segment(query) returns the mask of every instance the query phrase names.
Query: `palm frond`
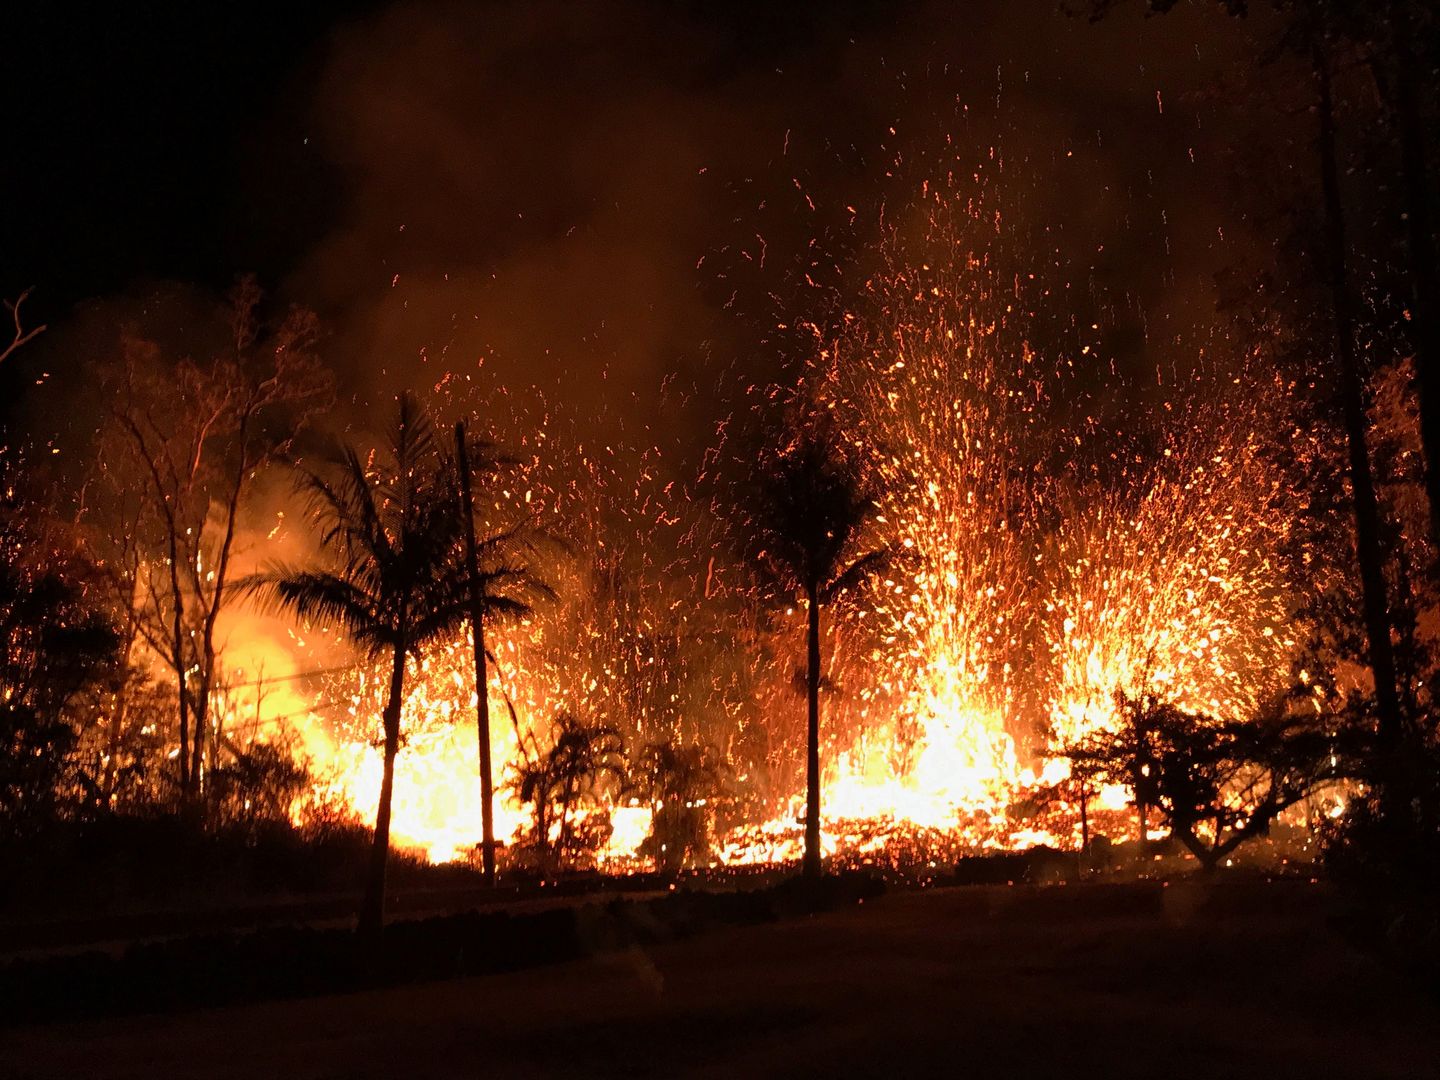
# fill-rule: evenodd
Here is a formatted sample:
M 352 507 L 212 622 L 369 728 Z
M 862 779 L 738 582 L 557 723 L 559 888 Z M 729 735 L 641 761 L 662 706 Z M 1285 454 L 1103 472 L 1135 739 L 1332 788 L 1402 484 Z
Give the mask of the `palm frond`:
M 272 574 L 261 579 L 259 588 L 266 589 L 275 607 L 289 610 L 306 621 L 329 623 L 343 627 L 354 641 L 373 652 L 394 644 L 394 628 L 386 617 L 384 600 L 368 593 L 346 578 L 327 572 L 277 568 Z
M 793 440 L 763 456 L 747 495 L 753 560 L 787 588 L 819 593 L 844 574 L 843 564 L 873 512 L 875 503 L 866 486 L 863 471 L 824 418 L 806 420 Z
M 887 569 L 894 560 L 893 550 L 887 547 L 870 551 L 854 560 L 822 588 L 819 594 L 823 603 L 831 603 L 842 595 L 854 591 L 872 580 Z

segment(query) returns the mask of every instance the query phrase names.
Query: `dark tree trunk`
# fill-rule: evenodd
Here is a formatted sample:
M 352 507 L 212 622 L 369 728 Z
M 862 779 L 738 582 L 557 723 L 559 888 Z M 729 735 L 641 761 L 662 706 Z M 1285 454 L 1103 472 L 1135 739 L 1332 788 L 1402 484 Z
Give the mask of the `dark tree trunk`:
M 1430 211 L 1431 188 L 1425 150 L 1426 128 L 1415 79 L 1416 61 L 1410 45 L 1414 29 L 1407 2 L 1391 0 L 1390 21 L 1395 66 L 1393 96 L 1401 156 L 1406 205 L 1406 227 L 1412 301 L 1410 308 L 1411 335 L 1415 351 L 1415 372 L 1420 404 L 1420 424 L 1425 457 L 1425 478 L 1433 542 L 1440 551 L 1440 289 Z
M 1365 388 L 1355 350 L 1355 322 L 1349 288 L 1344 214 L 1340 191 L 1330 68 L 1324 46 L 1317 34 L 1312 43 L 1312 58 L 1318 93 L 1318 145 L 1325 216 L 1325 246 L 1326 268 L 1332 295 L 1333 345 L 1340 376 L 1340 395 L 1347 440 L 1364 617 L 1377 702 L 1382 776 L 1390 772 L 1401 726 L 1380 525 L 1380 513 L 1368 449 Z
M 190 742 L 188 698 L 185 680 L 187 665 L 185 660 L 183 626 L 183 604 L 181 588 L 179 583 L 177 526 L 172 522 L 170 526 L 169 547 L 172 600 L 172 639 L 173 663 L 177 678 L 180 747 L 179 752 L 181 801 L 188 807 L 193 792 L 189 753 Z
M 1136 715 L 1136 759 L 1133 764 L 1133 787 L 1138 819 L 1137 850 L 1138 859 L 1142 861 L 1146 858 L 1148 846 L 1147 829 L 1148 806 L 1145 794 L 1146 790 L 1147 778 L 1144 771 L 1149 763 L 1148 742 L 1148 714 L 1142 711 Z
M 398 750 L 406 650 L 400 645 L 394 651 L 392 673 L 387 703 L 383 714 L 384 740 L 382 781 L 364 897 L 357 927 L 362 935 L 372 937 L 378 935 L 384 924 L 385 899 L 395 760 Z
M 225 508 L 225 528 L 218 550 L 210 594 L 206 597 L 204 580 L 197 567 L 192 569 L 195 593 L 204 605 L 201 632 L 201 666 L 195 703 L 195 741 L 192 747 L 191 778 L 197 794 L 204 796 L 206 787 L 205 770 L 213 771 L 218 765 L 220 729 L 213 717 L 212 697 L 215 691 L 217 656 L 215 641 L 216 626 L 223 607 L 231 555 L 236 535 L 239 510 L 247 474 L 252 470 L 252 464 L 246 449 L 251 417 L 247 411 L 241 414 L 237 437 L 239 450 Z
M 807 783 L 806 814 L 803 874 L 807 879 L 818 879 L 821 874 L 821 851 L 820 818 L 821 783 L 819 748 L 819 690 L 821 675 L 820 640 L 820 614 L 817 588 L 810 588 L 807 597 L 807 698 L 808 712 L 807 735 Z
M 538 798 L 536 806 L 537 845 L 542 861 L 548 864 L 550 844 L 549 837 L 549 795 L 547 791 L 542 798 Z
M 569 846 L 569 837 L 571 802 L 574 797 L 573 788 L 573 780 L 567 778 L 563 791 L 560 821 L 556 852 L 557 858 L 557 870 L 563 868 Z
M 198 803 L 203 806 L 205 794 L 204 759 L 206 747 L 209 743 L 209 724 L 208 707 L 211 688 L 207 672 L 214 659 L 202 657 L 202 661 L 195 700 L 192 706 L 193 728 L 190 774 L 192 788 Z
M 488 887 L 494 888 L 496 868 L 493 814 L 493 784 L 488 697 L 488 683 L 483 620 L 484 614 L 483 599 L 480 594 L 478 557 L 474 521 L 470 468 L 464 421 L 456 423 L 457 461 L 465 527 L 467 567 L 470 578 L 469 600 L 476 689 L 477 733 L 482 811 L 482 863 L 485 882 Z
M 139 586 L 138 571 L 130 576 L 130 588 L 125 603 L 126 618 L 124 643 L 117 682 L 115 707 L 111 715 L 107 744 L 107 759 L 104 766 L 101 788 L 103 806 L 112 809 L 118 785 L 118 759 L 122 744 L 133 684 L 131 661 L 138 632 L 136 610 L 136 599 Z
M 107 743 L 107 757 L 103 767 L 101 783 L 101 803 L 105 809 L 112 809 L 118 785 L 118 761 L 128 709 L 129 687 L 123 684 L 128 681 L 128 675 L 121 675 L 122 680 L 115 707 L 111 715 Z

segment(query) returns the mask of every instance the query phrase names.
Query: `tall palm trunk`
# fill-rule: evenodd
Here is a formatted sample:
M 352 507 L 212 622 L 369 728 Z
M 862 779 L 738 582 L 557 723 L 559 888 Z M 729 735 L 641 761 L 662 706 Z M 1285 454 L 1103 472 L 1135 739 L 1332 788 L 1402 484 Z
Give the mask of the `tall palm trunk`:
M 359 919 L 359 931 L 366 936 L 378 935 L 383 925 L 395 760 L 398 749 L 406 652 L 404 644 L 397 644 L 394 651 L 389 694 L 383 715 L 384 739 L 382 781 L 365 892 Z
M 821 674 L 820 641 L 820 620 L 818 590 L 812 586 L 807 592 L 808 618 L 807 641 L 807 695 L 808 713 L 807 736 L 807 786 L 806 817 L 803 874 L 808 879 L 817 879 L 821 874 L 820 803 L 821 794 L 819 747 L 819 689 Z
M 493 813 L 493 785 L 488 698 L 488 683 L 484 631 L 484 608 L 479 589 L 479 568 L 474 520 L 469 459 L 464 422 L 456 423 L 457 460 L 465 528 L 467 567 L 470 579 L 469 600 L 476 687 L 477 731 L 482 809 L 482 862 L 485 884 L 494 888 L 496 869 Z
M 494 802 L 492 757 L 488 700 L 488 676 L 482 613 L 477 610 L 472 616 L 472 627 L 477 703 L 477 730 L 482 808 L 482 863 L 485 885 L 494 888 L 496 881 L 496 861 L 493 806 Z
M 1333 345 L 1340 376 L 1340 395 L 1347 440 L 1363 612 L 1378 710 L 1381 774 L 1387 777 L 1393 769 L 1401 722 L 1380 529 L 1380 513 L 1368 449 L 1364 385 L 1355 351 L 1355 324 L 1349 288 L 1344 215 L 1340 192 L 1330 69 L 1324 46 L 1317 33 L 1312 43 L 1312 59 L 1319 97 L 1318 145 L 1325 214 L 1325 249 L 1328 279 L 1332 294 Z

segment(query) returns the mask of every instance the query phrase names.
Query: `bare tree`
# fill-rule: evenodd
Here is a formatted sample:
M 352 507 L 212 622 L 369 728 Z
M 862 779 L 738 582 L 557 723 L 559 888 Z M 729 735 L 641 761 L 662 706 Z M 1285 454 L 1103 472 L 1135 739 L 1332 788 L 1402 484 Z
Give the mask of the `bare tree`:
M 178 718 L 180 790 L 187 803 L 201 797 L 208 749 L 213 740 L 211 704 L 218 677 L 217 623 L 229 599 L 243 515 L 253 486 L 266 469 L 285 457 L 295 435 L 329 398 L 330 381 L 312 355 L 318 326 L 312 314 L 294 309 L 268 332 L 259 321 L 260 290 L 247 278 L 232 293 L 227 345 L 220 354 L 202 361 L 188 357 L 169 364 L 154 343 L 130 338 L 113 389 L 108 429 L 110 445 L 123 454 L 124 468 L 112 467 L 112 483 L 133 486 L 138 496 L 138 533 L 145 552 L 123 572 L 133 573 L 141 635 L 174 674 Z

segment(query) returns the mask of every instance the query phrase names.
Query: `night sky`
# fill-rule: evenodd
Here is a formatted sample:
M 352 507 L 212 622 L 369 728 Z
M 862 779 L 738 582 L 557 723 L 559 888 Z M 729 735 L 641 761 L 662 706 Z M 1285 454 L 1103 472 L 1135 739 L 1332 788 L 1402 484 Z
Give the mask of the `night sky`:
M 915 186 L 924 161 L 944 155 L 988 169 L 986 195 L 1066 296 L 1064 320 L 1098 327 L 1110 367 L 1139 379 L 1184 368 L 1208 348 L 1216 271 L 1250 255 L 1245 213 L 1219 176 L 1254 121 L 1220 88 L 1257 51 L 1265 29 L 1192 4 L 1161 20 L 1130 7 L 1098 27 L 1060 13 L 1053 0 L 964 4 L 669 4 L 630 0 L 597 4 L 142 4 L 96 10 L 66 3 L 30 6 L 11 18 L 13 40 L 26 43 L 6 70 L 12 149 L 0 178 L 0 286 L 8 297 L 34 285 L 29 311 L 52 328 L 5 373 L 7 397 L 27 414 L 53 415 L 57 394 L 72 406 L 89 359 L 113 353 L 117 326 L 135 326 L 158 338 L 196 317 L 240 273 L 255 273 L 278 300 L 315 308 L 327 324 L 326 360 L 346 377 L 358 415 L 401 386 L 432 384 L 438 372 L 488 362 L 503 380 L 553 384 L 562 396 L 602 395 L 622 422 L 671 375 L 705 392 L 722 369 L 774 371 L 774 298 L 791 303 L 795 277 L 819 249 L 833 266 L 859 265 L 877 219 Z
M 123 5 L 56 3 L 17 6 L 7 17 L 7 35 L 15 46 L 4 68 L 11 148 L 3 174 L 3 284 L 8 296 L 27 285 L 38 285 L 35 308 L 52 320 L 68 303 L 123 288 L 139 278 L 172 278 L 225 285 L 239 264 L 266 274 L 279 273 L 310 236 L 267 229 L 260 236 L 246 224 L 247 149 L 294 107 L 286 99 L 318 61 L 326 36 L 347 18 L 361 17 L 378 4 L 342 3 L 212 5 L 154 1 Z M 294 179 L 298 201 L 306 201 L 313 230 L 323 228 L 322 168 L 319 162 Z M 296 154 L 287 167 L 305 169 L 304 156 Z
M 262 0 L 242 5 L 210 5 L 158 0 L 109 7 L 62 2 L 20 6 L 7 16 L 7 36 L 18 45 L 3 68 L 10 146 L 0 180 L 4 211 L 0 281 L 8 296 L 39 281 L 45 288 L 34 304 L 48 319 L 70 302 L 122 288 L 141 278 L 170 278 L 223 286 L 241 269 L 279 277 L 332 225 L 344 176 L 323 154 L 307 149 L 303 132 L 313 90 L 341 40 L 390 5 L 374 0 L 316 0 L 299 5 Z M 848 1 L 826 5 L 823 20 L 816 5 L 647 3 L 629 7 L 634 20 L 690 19 L 708 34 L 705 70 L 685 74 L 698 80 L 726 78 L 738 71 L 780 61 L 813 45 L 820 34 L 883 25 L 885 4 Z M 505 17 L 506 4 L 431 5 L 426 18 L 471 23 Z M 284 214 L 284 221 L 259 219 L 255 188 L 281 173 L 284 195 L 263 208 Z M 577 43 L 560 40 L 548 75 L 564 75 L 564 57 Z

